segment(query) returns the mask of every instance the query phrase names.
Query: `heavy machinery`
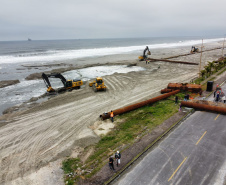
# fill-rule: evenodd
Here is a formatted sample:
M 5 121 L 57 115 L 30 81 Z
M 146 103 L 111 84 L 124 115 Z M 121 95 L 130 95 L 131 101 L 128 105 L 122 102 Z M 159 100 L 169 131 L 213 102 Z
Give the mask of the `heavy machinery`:
M 60 79 L 62 82 L 64 86 L 64 87 L 59 90 L 61 91 L 67 90 L 72 89 L 70 90 L 75 89 L 79 89 L 82 84 L 83 86 L 83 81 L 79 79 L 70 80 L 66 80 L 64 76 L 59 73 L 54 73 L 48 74 L 42 73 L 42 77 L 45 83 L 47 88 L 47 92 L 55 92 L 56 90 L 52 88 L 51 84 L 50 83 L 49 78 L 60 78 Z
M 101 77 L 97 77 L 94 81 L 90 82 L 89 85 L 91 88 L 92 86 L 95 92 L 100 91 L 106 91 L 106 85 L 105 87 L 104 82 L 102 78 Z
M 192 54 L 200 51 L 199 50 L 199 49 L 194 46 L 192 46 L 190 53 Z
M 146 56 L 149 55 L 151 55 L 151 53 L 147 45 L 143 52 L 143 56 L 141 56 L 137 57 L 141 60 L 139 61 L 143 61 L 148 57 Z M 147 53 L 148 54 L 146 55 L 146 54 L 147 51 Z

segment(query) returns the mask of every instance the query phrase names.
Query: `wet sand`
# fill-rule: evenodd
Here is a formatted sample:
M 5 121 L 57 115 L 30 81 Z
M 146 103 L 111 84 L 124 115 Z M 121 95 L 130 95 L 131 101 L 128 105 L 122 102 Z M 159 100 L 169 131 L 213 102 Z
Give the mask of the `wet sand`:
M 12 85 L 14 85 L 20 82 L 19 80 L 7 80 L 3 81 L 0 81 L 0 88 L 2 88 Z
M 38 184 L 63 184 L 63 173 L 60 169 L 60 161 L 74 153 L 79 153 L 79 148 L 83 148 L 99 141 L 99 136 L 89 127 L 99 120 L 99 115 L 106 111 L 117 109 L 135 103 L 152 98 L 160 94 L 160 90 L 166 87 L 169 82 L 191 82 L 189 81 L 197 76 L 199 66 L 161 62 L 155 62 L 148 64 L 144 62 L 139 62 L 134 55 L 120 56 L 120 60 L 116 61 L 118 56 L 114 58 L 109 56 L 103 57 L 103 60 L 97 62 L 95 59 L 93 64 L 116 63 L 132 64 L 136 63 L 139 66 L 145 67 L 146 71 L 132 72 L 124 74 L 116 73 L 112 75 L 105 76 L 104 79 L 108 91 L 95 93 L 87 84 L 81 89 L 59 95 L 37 105 L 30 109 L 12 114 L 4 115 L 0 118 L 7 121 L 6 125 L 0 127 L 0 146 L 1 148 L 0 153 L 1 159 L 0 184 L 15 184 L 19 185 Z M 191 48 L 185 47 L 183 48 L 156 50 L 152 50 L 152 58 L 163 58 L 188 53 Z M 203 53 L 203 64 L 221 57 L 221 50 L 218 49 Z M 200 53 L 181 57 L 174 58 L 174 60 L 200 63 Z M 216 47 L 220 44 L 211 44 L 207 47 Z M 45 171 L 45 176 L 42 175 Z

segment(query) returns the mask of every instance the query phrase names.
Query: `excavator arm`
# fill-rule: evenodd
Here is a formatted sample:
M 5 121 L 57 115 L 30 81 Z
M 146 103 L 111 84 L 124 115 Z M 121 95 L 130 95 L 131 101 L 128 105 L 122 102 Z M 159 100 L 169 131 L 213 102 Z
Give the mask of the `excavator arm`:
M 51 86 L 50 82 L 47 75 L 44 73 L 42 73 L 42 77 L 47 88 L 47 92 L 55 92 L 55 91 Z
M 55 92 L 55 90 L 53 89 L 49 80 L 49 78 L 60 78 L 65 88 L 66 84 L 66 82 L 67 82 L 65 78 L 59 73 L 54 73 L 48 74 L 42 73 L 42 77 L 44 81 L 47 88 L 47 92 Z
M 55 92 L 55 91 L 51 86 L 49 79 L 50 78 L 59 78 L 62 82 L 64 86 L 64 87 L 61 88 L 56 91 L 61 92 L 62 92 L 66 90 L 79 89 L 80 89 L 80 86 L 84 84 L 83 83 L 82 80 L 78 79 L 70 80 L 66 80 L 64 76 L 59 73 L 55 73 L 47 74 L 43 73 L 42 76 L 43 79 L 45 83 L 47 88 L 47 92 Z
M 145 49 L 143 52 L 143 56 L 145 59 L 146 56 L 146 51 L 148 51 L 147 55 L 148 54 L 149 55 L 151 55 L 151 53 L 147 45 Z
M 47 77 L 52 78 L 60 78 L 64 86 L 65 86 L 67 81 L 64 77 L 64 76 L 59 73 L 52 73 L 50 74 L 46 74 Z
M 147 45 L 143 52 L 143 55 L 138 57 L 140 60 L 141 61 L 145 60 L 147 58 L 147 55 L 148 55 L 151 55 L 151 53 L 148 47 Z M 146 54 L 147 51 L 147 53 L 148 54 L 146 55 Z

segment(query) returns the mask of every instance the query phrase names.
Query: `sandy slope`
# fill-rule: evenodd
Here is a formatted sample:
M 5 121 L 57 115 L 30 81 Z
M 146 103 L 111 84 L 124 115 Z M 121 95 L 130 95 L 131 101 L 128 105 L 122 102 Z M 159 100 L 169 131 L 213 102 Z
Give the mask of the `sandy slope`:
M 138 72 L 132 72 L 125 74 L 116 74 L 104 77 L 105 83 L 108 88 L 107 92 L 100 92 L 96 93 L 87 85 L 79 90 L 65 93 L 49 100 L 30 110 L 26 114 L 13 118 L 14 121 L 0 128 L 0 164 L 1 168 L 0 173 L 0 184 L 54 184 L 63 184 L 62 172 L 59 168 L 60 162 L 64 157 L 69 156 L 75 146 L 86 146 L 98 141 L 99 137 L 88 127 L 94 123 L 103 112 L 112 110 L 150 98 L 159 94 L 159 90 L 166 87 L 169 82 L 189 82 L 190 79 L 197 75 L 198 66 L 193 66 L 178 64 L 164 63 L 160 62 L 147 65 L 142 61 L 137 64 L 148 68 L 146 71 Z M 200 53 L 183 58 L 178 58 L 178 60 L 199 62 Z M 203 54 L 206 61 L 210 61 L 216 58 L 215 54 L 218 55 L 219 51 L 214 51 L 207 54 Z M 157 68 L 160 64 L 160 69 Z

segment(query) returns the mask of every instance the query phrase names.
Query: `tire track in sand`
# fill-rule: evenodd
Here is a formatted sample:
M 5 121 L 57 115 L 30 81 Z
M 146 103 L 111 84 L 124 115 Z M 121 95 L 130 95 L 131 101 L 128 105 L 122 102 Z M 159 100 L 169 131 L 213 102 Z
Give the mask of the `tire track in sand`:
M 94 93 L 92 89 L 88 88 L 81 89 L 79 92 L 85 95 L 76 97 L 78 92 L 71 92 L 68 97 L 74 97 L 69 103 L 58 106 L 57 102 L 67 100 L 67 95 L 57 97 L 53 100 L 48 102 L 57 103 L 51 107 L 47 103 L 39 106 L 36 111 L 16 118 L 16 121 L 5 126 L 0 129 L 0 149 L 0 155 L 1 157 L 0 162 L 1 168 L 0 175 L 1 179 L 0 184 L 3 184 L 4 180 L 9 181 L 18 177 L 36 170 L 50 161 L 68 155 L 68 153 L 62 153 L 65 151 L 70 151 L 76 144 L 85 145 L 96 141 L 99 138 L 87 127 L 96 121 L 99 115 L 106 111 L 113 109 L 117 109 L 125 106 L 134 103 L 147 99 L 154 95 L 158 91 L 169 83 L 174 81 L 178 82 L 183 81 L 194 75 L 194 72 L 189 69 L 171 70 L 178 65 L 167 65 L 158 70 L 151 69 L 143 72 L 135 72 L 127 74 L 118 74 L 110 76 L 106 76 L 104 79 L 108 89 L 107 92 Z

